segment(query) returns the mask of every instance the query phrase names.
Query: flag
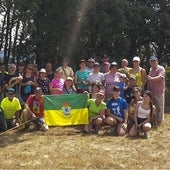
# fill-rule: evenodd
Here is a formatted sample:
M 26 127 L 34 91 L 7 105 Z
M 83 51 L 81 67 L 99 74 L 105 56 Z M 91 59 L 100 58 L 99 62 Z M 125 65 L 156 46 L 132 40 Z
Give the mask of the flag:
M 87 99 L 88 98 L 87 94 L 66 94 L 64 95 L 45 95 L 44 98 L 44 107 L 45 121 L 47 125 L 52 126 L 64 126 L 71 125 L 84 124 L 88 124 L 88 118 Z

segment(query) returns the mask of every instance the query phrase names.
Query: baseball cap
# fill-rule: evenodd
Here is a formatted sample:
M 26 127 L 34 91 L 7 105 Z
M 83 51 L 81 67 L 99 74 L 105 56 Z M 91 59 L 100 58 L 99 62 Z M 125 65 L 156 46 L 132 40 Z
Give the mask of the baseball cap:
M 140 58 L 136 56 L 133 58 L 133 61 L 137 61 L 140 62 Z
M 41 68 L 39 72 L 42 73 L 46 73 L 46 70 L 43 68 Z
M 73 78 L 72 77 L 68 77 L 67 76 L 66 81 L 69 80 L 73 81 Z
M 114 86 L 113 89 L 113 91 L 120 91 L 120 87 L 118 86 Z
M 97 62 L 95 62 L 93 66 L 94 67 L 100 67 L 100 64 Z
M 15 93 L 15 89 L 11 88 L 9 88 L 8 91 L 9 92 Z
M 110 63 L 108 62 L 104 62 L 104 65 L 110 65 Z
M 129 79 L 131 79 L 136 80 L 136 76 L 132 75 L 130 75 Z
M 113 62 L 112 61 L 111 66 L 118 66 L 117 62 Z
M 158 60 L 159 59 L 155 56 L 151 56 L 149 60 L 150 61 Z
M 41 87 L 37 87 L 35 90 L 35 92 L 40 91 L 42 92 L 43 91 Z

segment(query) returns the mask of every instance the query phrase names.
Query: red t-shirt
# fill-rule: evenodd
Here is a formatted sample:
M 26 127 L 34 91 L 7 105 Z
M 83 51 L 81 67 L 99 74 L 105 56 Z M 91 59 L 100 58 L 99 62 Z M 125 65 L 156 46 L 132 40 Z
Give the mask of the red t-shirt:
M 26 103 L 34 114 L 39 117 L 44 117 L 44 108 L 42 96 L 41 98 L 36 98 L 35 95 L 30 95 L 26 102 Z

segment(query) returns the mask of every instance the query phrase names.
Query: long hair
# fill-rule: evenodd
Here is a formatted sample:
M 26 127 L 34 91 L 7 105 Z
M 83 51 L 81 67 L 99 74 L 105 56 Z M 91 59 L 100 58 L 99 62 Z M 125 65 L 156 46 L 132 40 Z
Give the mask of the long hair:
M 153 106 L 152 97 L 152 93 L 150 91 L 146 90 L 146 92 L 145 90 L 143 94 L 147 94 L 145 95 L 149 96 L 150 100 L 149 104 L 150 108 L 150 109 L 151 123 L 153 120 L 154 115 L 153 112 Z

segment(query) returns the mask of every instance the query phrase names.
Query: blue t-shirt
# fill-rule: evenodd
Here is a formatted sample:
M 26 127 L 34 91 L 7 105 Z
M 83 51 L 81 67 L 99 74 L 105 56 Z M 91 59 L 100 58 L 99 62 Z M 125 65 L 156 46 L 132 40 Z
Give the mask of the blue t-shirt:
M 125 83 L 123 82 L 118 82 L 118 85 L 120 89 L 120 97 L 124 98 L 124 93 L 125 89 L 124 91 L 125 85 Z
M 124 99 L 120 97 L 117 99 L 111 99 L 113 98 L 108 99 L 107 104 L 107 108 L 110 110 L 111 114 L 112 114 L 121 118 L 124 120 L 124 115 L 125 117 L 124 110 L 127 109 L 128 109 L 128 105 L 125 99 Z

